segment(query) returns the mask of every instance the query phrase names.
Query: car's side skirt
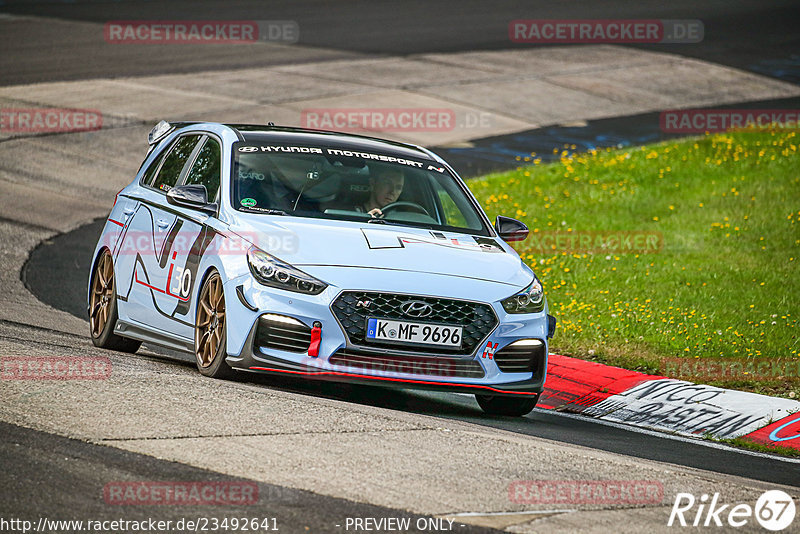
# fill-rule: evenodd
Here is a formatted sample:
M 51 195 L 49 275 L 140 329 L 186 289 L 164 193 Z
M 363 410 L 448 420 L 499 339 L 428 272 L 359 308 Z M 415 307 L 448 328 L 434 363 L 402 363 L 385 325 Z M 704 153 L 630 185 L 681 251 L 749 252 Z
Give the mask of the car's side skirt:
M 130 338 L 158 345 L 173 350 L 181 352 L 194 354 L 194 344 L 193 340 L 188 340 L 167 335 L 144 326 L 120 320 L 119 319 L 115 328 L 115 333 L 121 336 Z

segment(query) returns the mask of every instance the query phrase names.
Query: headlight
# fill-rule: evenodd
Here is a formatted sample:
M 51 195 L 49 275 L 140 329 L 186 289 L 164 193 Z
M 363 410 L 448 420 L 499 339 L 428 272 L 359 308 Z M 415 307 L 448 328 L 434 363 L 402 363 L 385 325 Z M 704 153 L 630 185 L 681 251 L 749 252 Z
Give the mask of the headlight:
M 291 291 L 315 295 L 320 293 L 326 288 L 327 284 L 272 256 L 252 246 L 248 251 L 247 256 L 248 264 L 251 272 L 258 282 L 264 285 Z
M 543 288 L 538 279 L 534 277 L 533 282 L 526 288 L 520 292 L 502 301 L 502 305 L 505 311 L 509 313 L 534 313 L 543 311 L 545 302 L 545 298 Z

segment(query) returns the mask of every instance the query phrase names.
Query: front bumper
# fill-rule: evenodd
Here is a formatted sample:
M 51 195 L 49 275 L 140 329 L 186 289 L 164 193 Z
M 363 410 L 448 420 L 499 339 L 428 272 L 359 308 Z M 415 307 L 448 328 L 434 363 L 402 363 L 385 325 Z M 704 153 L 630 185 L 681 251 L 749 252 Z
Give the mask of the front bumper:
M 322 380 L 492 395 L 535 395 L 542 392 L 546 377 L 548 335 L 550 331 L 546 312 L 522 315 L 508 315 L 498 303 L 491 305 L 498 320 L 497 324 L 470 354 L 448 355 L 425 353 L 424 349 L 400 350 L 352 344 L 343 327 L 330 308 L 342 290 L 330 287 L 319 295 L 306 295 L 265 288 L 247 276 L 227 282 L 225 293 L 234 297 L 226 301 L 228 325 L 228 364 L 236 370 L 287 375 Z M 286 350 L 265 344 L 261 319 L 264 315 L 290 317 L 310 329 L 314 324 L 322 326 L 318 357 L 309 356 L 307 350 Z M 498 358 L 512 350 L 509 346 L 520 340 L 536 340 L 540 345 L 531 369 L 519 372 L 513 364 L 498 364 Z

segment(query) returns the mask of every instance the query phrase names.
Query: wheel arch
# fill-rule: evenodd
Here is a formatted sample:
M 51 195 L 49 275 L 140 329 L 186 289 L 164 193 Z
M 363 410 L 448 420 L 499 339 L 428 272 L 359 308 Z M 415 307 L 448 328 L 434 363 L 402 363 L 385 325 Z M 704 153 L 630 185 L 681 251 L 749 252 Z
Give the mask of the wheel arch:
M 210 263 L 205 268 L 195 287 L 195 294 L 193 300 L 194 311 L 192 317 L 193 325 L 196 325 L 199 302 L 202 293 L 202 289 L 210 276 L 215 273 L 219 274 L 224 286 L 225 279 L 223 275 L 223 270 L 217 265 Z M 223 297 L 227 310 L 227 296 L 223 290 Z M 227 331 L 228 325 L 226 320 L 225 325 L 226 333 Z
M 111 250 L 106 244 L 96 249 L 89 272 L 89 277 L 85 295 L 86 299 L 86 311 L 88 316 L 90 312 L 92 285 L 94 275 L 100 258 L 105 251 L 108 251 L 112 256 L 112 267 L 114 270 L 114 276 L 116 281 L 116 266 L 113 260 L 113 254 Z

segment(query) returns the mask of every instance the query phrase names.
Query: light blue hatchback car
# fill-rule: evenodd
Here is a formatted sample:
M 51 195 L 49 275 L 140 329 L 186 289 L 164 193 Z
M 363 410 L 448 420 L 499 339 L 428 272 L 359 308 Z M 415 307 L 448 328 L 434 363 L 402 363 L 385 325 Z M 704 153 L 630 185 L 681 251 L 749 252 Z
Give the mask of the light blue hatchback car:
M 212 377 L 230 377 L 241 371 L 283 374 L 312 378 L 473 393 L 486 413 L 523 416 L 534 408 L 545 381 L 549 340 L 555 329 L 540 282 L 506 242 L 525 239 L 529 231 L 522 222 L 499 216 L 493 225 L 455 171 L 437 155 L 421 147 L 367 137 L 284 127 L 206 123 L 161 123 L 149 135 L 150 150 L 133 182 L 119 192 L 94 253 L 88 295 L 91 338 L 98 347 L 133 352 L 144 342 L 194 354 L 200 373 Z

